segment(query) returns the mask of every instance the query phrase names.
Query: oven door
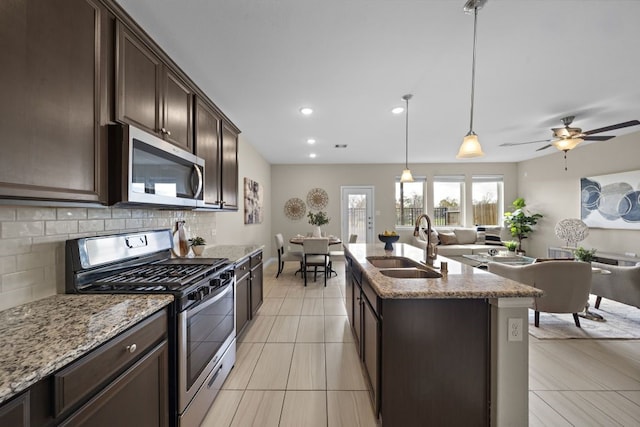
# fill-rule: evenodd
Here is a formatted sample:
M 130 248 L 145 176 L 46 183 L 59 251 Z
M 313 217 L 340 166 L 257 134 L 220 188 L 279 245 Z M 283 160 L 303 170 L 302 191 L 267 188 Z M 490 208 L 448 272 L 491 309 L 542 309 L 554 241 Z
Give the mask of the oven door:
M 234 279 L 230 279 L 227 285 L 206 296 L 204 300 L 195 306 L 190 307 L 178 314 L 178 375 L 179 397 L 178 401 L 179 413 L 182 414 L 204 382 L 211 371 L 235 338 L 235 318 Z

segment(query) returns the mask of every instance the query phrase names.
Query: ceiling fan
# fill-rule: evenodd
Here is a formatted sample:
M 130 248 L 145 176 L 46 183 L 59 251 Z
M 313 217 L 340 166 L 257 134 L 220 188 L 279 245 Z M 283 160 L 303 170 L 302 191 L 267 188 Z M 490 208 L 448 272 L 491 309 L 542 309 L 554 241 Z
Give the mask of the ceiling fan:
M 581 128 L 571 126 L 575 116 L 568 116 L 561 119 L 565 127 L 556 128 L 552 128 L 553 138 L 544 140 L 531 141 L 520 143 L 508 143 L 500 144 L 500 146 L 514 146 L 545 142 L 550 143 L 536 150 L 541 151 L 554 146 L 559 150 L 566 152 L 574 148 L 584 141 L 605 141 L 616 137 L 612 135 L 604 136 L 595 136 L 595 134 L 606 132 L 631 126 L 640 125 L 640 121 L 633 120 L 604 127 L 583 132 Z
M 577 146 L 584 141 L 606 141 L 615 137 L 612 135 L 594 135 L 596 134 L 632 126 L 640 125 L 640 121 L 633 120 L 599 128 L 583 132 L 581 128 L 570 127 L 576 116 L 568 116 L 561 119 L 565 127 L 556 128 L 552 128 L 553 138 L 544 140 L 532 141 L 520 143 L 508 143 L 500 144 L 500 146 L 513 146 L 537 143 L 545 142 L 549 143 L 535 151 L 541 151 L 554 146 L 559 150 L 564 152 L 565 170 L 567 170 L 566 159 L 566 153 Z

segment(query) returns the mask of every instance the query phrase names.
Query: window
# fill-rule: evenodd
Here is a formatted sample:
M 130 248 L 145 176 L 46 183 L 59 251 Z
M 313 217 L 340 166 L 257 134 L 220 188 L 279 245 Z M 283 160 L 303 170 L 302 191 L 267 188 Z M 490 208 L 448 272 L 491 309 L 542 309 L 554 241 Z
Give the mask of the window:
M 395 198 L 396 204 L 396 226 L 414 226 L 417 217 L 423 213 L 425 204 L 424 193 L 426 178 L 422 177 L 414 177 L 414 182 L 406 183 L 401 183 L 399 177 L 396 177 L 396 184 Z
M 472 176 L 472 183 L 473 220 L 475 225 L 498 225 L 502 223 L 503 189 L 503 176 L 487 176 Z
M 433 193 L 434 211 L 432 217 L 433 226 L 462 226 L 464 219 L 462 202 L 464 199 L 464 181 L 465 177 L 460 175 L 453 175 L 449 176 L 434 176 Z

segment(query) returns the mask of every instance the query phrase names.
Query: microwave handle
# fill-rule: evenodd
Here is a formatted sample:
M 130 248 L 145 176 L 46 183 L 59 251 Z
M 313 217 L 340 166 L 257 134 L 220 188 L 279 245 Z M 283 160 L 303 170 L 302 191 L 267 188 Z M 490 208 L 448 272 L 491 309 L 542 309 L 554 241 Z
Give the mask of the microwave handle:
M 203 187 L 203 178 L 202 173 L 198 165 L 194 164 L 193 166 L 197 176 L 198 176 L 198 182 L 196 190 L 194 192 L 194 198 L 198 198 L 199 197 Z

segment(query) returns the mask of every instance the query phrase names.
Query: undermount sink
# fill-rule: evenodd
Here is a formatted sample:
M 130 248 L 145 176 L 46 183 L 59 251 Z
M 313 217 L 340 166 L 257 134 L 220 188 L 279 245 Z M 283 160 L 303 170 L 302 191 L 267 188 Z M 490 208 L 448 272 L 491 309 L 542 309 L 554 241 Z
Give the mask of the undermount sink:
M 435 271 L 431 270 L 415 268 L 394 268 L 390 269 L 381 269 L 380 273 L 386 276 L 394 278 L 442 278 L 441 274 Z
M 402 268 L 413 267 L 415 268 L 420 266 L 420 264 L 410 259 L 402 257 L 393 257 L 371 256 L 366 258 L 369 263 L 378 268 Z

